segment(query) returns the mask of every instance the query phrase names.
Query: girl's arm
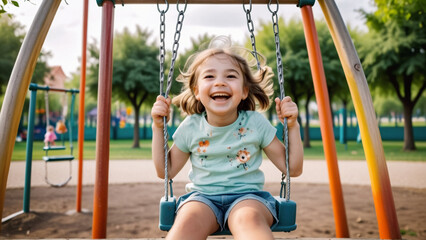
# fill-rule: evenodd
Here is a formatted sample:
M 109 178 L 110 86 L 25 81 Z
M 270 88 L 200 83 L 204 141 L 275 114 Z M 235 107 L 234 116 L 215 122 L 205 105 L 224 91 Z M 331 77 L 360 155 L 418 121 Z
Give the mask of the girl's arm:
M 153 133 L 152 140 L 152 156 L 158 177 L 165 179 L 165 165 L 164 161 L 165 157 L 164 148 L 163 121 L 163 117 L 166 116 L 169 120 L 170 110 L 170 98 L 166 99 L 162 96 L 158 96 L 156 101 L 153 106 L 151 113 L 153 120 L 152 129 Z M 182 169 L 189 157 L 189 153 L 183 152 L 175 146 L 173 144 L 171 148 L 168 152 L 168 177 L 171 178 L 175 177 L 180 170 Z
M 303 147 L 300 134 L 300 127 L 297 121 L 298 112 L 297 105 L 293 102 L 292 102 L 290 97 L 286 97 L 281 101 L 275 98 L 277 114 L 282 123 L 285 116 L 287 120 L 289 143 L 289 150 L 290 176 L 296 177 L 302 174 L 303 168 Z M 273 140 L 267 147 L 264 148 L 265 153 L 278 169 L 284 173 L 286 173 L 285 156 L 285 152 L 286 150 L 282 142 L 275 136 Z

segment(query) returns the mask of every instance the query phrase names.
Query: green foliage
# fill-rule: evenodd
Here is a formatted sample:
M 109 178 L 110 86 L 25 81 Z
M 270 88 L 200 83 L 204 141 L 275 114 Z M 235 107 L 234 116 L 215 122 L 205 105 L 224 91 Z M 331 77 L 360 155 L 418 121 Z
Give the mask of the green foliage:
M 121 33 L 115 33 L 113 60 L 114 58 L 113 69 L 113 97 L 129 103 L 139 103 L 142 95 L 147 94 L 157 94 L 159 91 L 158 77 L 159 65 L 157 58 L 158 54 L 158 49 L 154 43 L 147 42 L 151 33 L 138 27 L 135 34 L 131 33 L 127 28 Z M 97 42 L 91 42 L 88 47 L 89 55 L 87 73 L 87 79 L 89 91 L 92 95 L 97 96 L 99 67 L 99 51 Z
M 158 53 L 158 49 L 155 44 L 148 41 L 150 37 L 151 33 L 138 27 L 137 26 L 135 34 L 130 33 L 126 27 L 122 33 L 117 33 L 115 37 L 114 54 L 113 87 L 115 95 L 120 99 L 132 103 L 132 105 L 140 107 L 143 101 L 143 96 L 151 94 L 158 95 L 159 89 L 158 79 L 159 63 L 157 59 Z
M 3 45 L 0 49 L 0 95 L 2 95 L 7 85 L 18 54 L 25 35 L 23 26 L 19 23 L 10 18 L 4 18 L 0 17 L 0 43 Z M 52 55 L 48 52 L 44 52 L 42 51 L 39 56 L 32 78 L 32 82 L 43 84 L 44 82 L 43 80 L 46 73 L 50 71 L 49 67 L 47 65 L 47 59 Z
M 380 96 L 376 96 L 373 103 L 375 109 L 378 116 L 388 116 L 395 113 L 402 113 L 402 106 L 400 102 L 395 98 Z
M 6 8 L 5 10 L 5 6 L 10 5 L 14 5 L 15 7 L 19 7 L 19 5 L 18 1 L 12 0 L 2 0 L 0 3 L 0 17 L 1 19 L 2 15 L 7 13 Z M 11 14 L 7 14 L 11 19 L 12 15 Z
M 17 56 L 24 37 L 23 26 L 9 18 L 0 18 L 0 41 L 2 45 L 0 49 L 0 95 L 2 95 L 9 80 L 10 75 L 12 70 Z
M 380 88 L 382 92 L 396 95 L 403 106 L 404 110 L 405 128 L 405 150 L 415 150 L 414 141 L 412 131 L 412 123 L 411 119 L 414 107 L 421 97 L 426 88 L 426 80 L 424 70 L 424 66 L 426 66 L 426 33 L 424 24 L 426 21 L 426 14 L 424 10 L 424 1 L 406 0 L 375 0 L 378 9 L 373 13 L 362 12 L 366 19 L 370 30 L 369 37 L 370 42 L 360 48 L 360 54 L 363 60 L 363 64 L 366 70 L 367 78 L 372 88 Z
M 132 33 L 126 28 L 121 32 L 115 34 L 115 38 L 113 50 L 113 62 L 112 93 L 113 97 L 127 103 L 131 104 L 134 110 L 135 117 L 134 134 L 134 148 L 139 148 L 139 115 L 142 104 L 148 99 L 152 99 L 159 94 L 159 72 L 158 49 L 155 43 L 149 41 L 151 34 L 148 30 L 143 30 L 137 25 L 135 33 Z M 99 59 L 99 51 L 95 42 L 88 46 L 89 53 L 88 68 L 88 80 L 89 92 L 96 96 L 98 87 Z
M 32 82 L 37 83 L 42 85 L 46 84 L 44 82 L 44 78 L 46 74 L 50 72 L 50 68 L 47 63 L 47 59 L 52 56 L 50 52 L 43 52 L 43 50 L 40 54 L 35 67 L 32 77 Z

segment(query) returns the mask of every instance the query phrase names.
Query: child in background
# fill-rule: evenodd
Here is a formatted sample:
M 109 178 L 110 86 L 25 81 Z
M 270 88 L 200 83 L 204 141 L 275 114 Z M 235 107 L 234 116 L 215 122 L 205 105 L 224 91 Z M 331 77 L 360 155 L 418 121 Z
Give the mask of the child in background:
M 67 132 L 67 130 L 66 126 L 62 120 L 58 120 L 58 122 L 56 124 L 56 132 L 60 134 L 63 134 Z
M 50 146 L 54 146 L 55 144 L 55 142 L 54 142 L 57 138 L 55 132 L 54 134 L 54 130 L 53 126 L 49 125 L 47 128 L 47 131 L 44 137 L 45 146 L 47 147 Z
M 281 172 L 286 173 L 285 158 L 285 147 L 276 136 L 276 129 L 256 109 L 264 110 L 268 109 L 273 91 L 271 82 L 272 72 L 270 68 L 265 66 L 253 74 L 247 62 L 236 50 L 241 51 L 241 48 L 234 48 L 224 40 L 226 46 L 210 48 L 196 55 L 186 72 L 182 73 L 178 78 L 184 85 L 182 93 L 173 99 L 173 103 L 188 115 L 178 128 L 173 136 L 174 143 L 168 152 L 169 178 L 173 178 L 182 169 L 189 158 L 192 166 L 189 176 L 191 183 L 186 186 L 189 193 L 179 198 L 175 222 L 166 239 L 205 239 L 217 230 L 229 229 L 236 239 L 274 239 L 270 227 L 278 222 L 275 206 L 275 200 L 269 192 L 263 191 L 264 175 L 259 168 L 262 162 L 262 149 L 266 155 Z M 302 173 L 303 163 L 303 147 L 301 142 L 300 129 L 297 119 L 299 109 L 289 96 L 282 100 L 275 98 L 277 115 L 282 123 L 284 118 L 288 117 L 289 147 L 291 176 L 298 176 Z M 151 112 L 153 120 L 153 139 L 152 144 L 153 158 L 157 173 L 160 178 L 165 178 L 164 162 L 163 116 L 169 118 L 171 99 L 158 96 Z

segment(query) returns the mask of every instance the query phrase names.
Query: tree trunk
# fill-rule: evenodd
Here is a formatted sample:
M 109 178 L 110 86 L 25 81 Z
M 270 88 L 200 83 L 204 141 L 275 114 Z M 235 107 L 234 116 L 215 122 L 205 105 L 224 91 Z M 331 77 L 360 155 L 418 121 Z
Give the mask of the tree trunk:
M 309 148 L 311 147 L 310 142 L 310 136 L 309 131 L 310 119 L 309 108 L 310 96 L 307 96 L 307 99 L 305 105 L 306 121 L 304 131 L 304 138 L 303 140 L 304 148 Z
M 139 113 L 140 115 L 139 109 L 138 107 L 134 105 L 135 119 L 134 127 L 133 142 L 132 148 L 140 148 L 139 139 L 140 141 L 139 128 Z
M 414 138 L 412 120 L 412 114 L 414 106 L 413 104 L 409 103 L 404 103 L 404 146 L 403 150 L 406 151 L 411 151 L 416 150 Z

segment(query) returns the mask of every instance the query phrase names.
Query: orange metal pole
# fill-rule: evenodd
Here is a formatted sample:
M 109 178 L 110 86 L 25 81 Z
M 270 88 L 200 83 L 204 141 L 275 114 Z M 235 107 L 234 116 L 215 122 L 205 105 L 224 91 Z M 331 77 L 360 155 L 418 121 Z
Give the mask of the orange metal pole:
M 349 234 L 342 190 L 338 166 L 337 157 L 332 123 L 330 106 L 326 81 L 318 38 L 311 6 L 308 5 L 301 8 L 302 16 L 307 47 L 316 96 L 318 107 L 318 111 L 320 122 L 325 157 L 327 162 L 330 186 L 330 192 L 332 201 L 337 238 L 348 238 Z
M 373 197 L 378 224 L 380 239 L 399 239 L 401 238 L 388 171 L 379 129 L 376 120 L 375 113 L 369 88 L 358 56 L 352 41 L 335 2 L 331 0 L 318 0 L 320 5 L 338 53 L 346 78 L 351 94 L 359 124 L 362 141 L 370 176 Z
M 85 98 L 86 76 L 87 49 L 87 37 L 88 15 L 88 0 L 84 0 L 83 11 L 83 23 L 82 52 L 81 69 L 80 92 L 79 102 L 78 133 L 78 147 L 79 151 L 78 160 L 78 176 L 77 183 L 76 206 L 76 212 L 81 212 L 82 192 L 82 186 L 83 176 L 82 178 L 83 170 L 83 149 L 84 145 L 85 111 Z
M 113 29 L 114 7 L 114 3 L 108 0 L 103 2 L 102 11 L 102 21 L 101 44 L 99 64 L 98 104 L 97 120 L 96 151 L 96 172 L 94 192 L 93 217 L 92 228 L 92 238 L 97 239 L 106 238 L 107 213 L 108 207 L 108 183 L 109 161 L 110 137 L 111 96 L 112 90 L 112 77 L 113 61 L 112 57 L 113 43 Z

